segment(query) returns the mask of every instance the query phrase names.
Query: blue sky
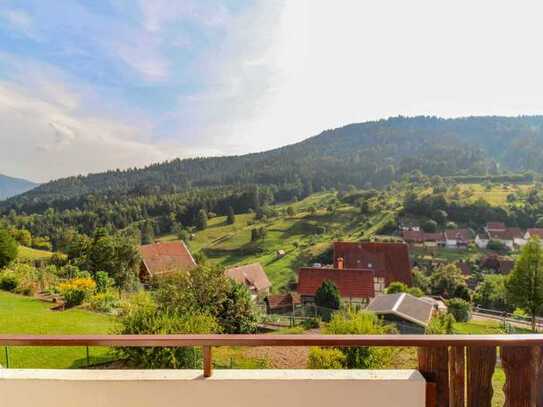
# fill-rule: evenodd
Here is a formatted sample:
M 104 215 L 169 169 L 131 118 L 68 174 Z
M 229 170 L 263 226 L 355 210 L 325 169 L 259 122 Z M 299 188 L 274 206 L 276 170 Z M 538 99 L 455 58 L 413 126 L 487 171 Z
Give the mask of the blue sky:
M 430 0 L 336 0 L 31 0 L 0 0 L 0 173 L 42 181 L 72 175 L 145 165 L 178 157 L 236 154 L 260 151 L 296 142 L 327 129 L 351 123 L 398 115 L 432 114 L 446 117 L 487 114 L 541 114 L 543 110 L 543 82 L 540 78 L 543 67 L 539 41 L 543 34 L 539 18 L 543 9 L 539 2 L 496 2 L 491 0 L 438 2 Z

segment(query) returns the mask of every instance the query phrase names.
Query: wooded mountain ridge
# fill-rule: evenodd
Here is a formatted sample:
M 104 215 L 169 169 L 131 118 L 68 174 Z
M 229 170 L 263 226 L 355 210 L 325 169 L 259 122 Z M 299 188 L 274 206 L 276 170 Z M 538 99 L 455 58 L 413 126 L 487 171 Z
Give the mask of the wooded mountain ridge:
M 6 199 L 16 195 L 21 194 L 37 186 L 38 184 L 24 179 L 16 178 L 0 174 L 0 200 Z
M 325 131 L 301 142 L 265 152 L 236 156 L 182 159 L 152 165 L 139 169 L 117 170 L 83 176 L 69 177 L 49 182 L 4 202 L 0 206 L 4 209 L 16 208 L 28 212 L 41 211 L 50 206 L 62 208 L 79 207 L 81 200 L 92 194 L 103 198 L 125 196 L 129 197 L 176 193 L 196 188 L 253 185 L 279 186 L 300 183 L 313 190 L 342 187 L 352 185 L 359 187 L 382 187 L 416 170 L 428 175 L 452 176 L 457 175 L 482 175 L 528 171 L 543 172 L 543 116 L 499 117 L 495 116 L 448 119 L 420 116 L 411 118 L 403 117 L 353 124 Z

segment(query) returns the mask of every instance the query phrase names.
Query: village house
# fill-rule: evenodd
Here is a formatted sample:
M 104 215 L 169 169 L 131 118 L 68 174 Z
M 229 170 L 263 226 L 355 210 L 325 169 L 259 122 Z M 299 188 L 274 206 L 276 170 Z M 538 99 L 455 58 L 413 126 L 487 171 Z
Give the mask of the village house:
M 162 242 L 140 246 L 139 250 L 142 260 L 139 275 L 141 281 L 146 282 L 153 278 L 166 275 L 177 272 L 189 271 L 197 267 L 197 265 L 189 250 L 183 241 L 177 241 L 173 242 Z
M 486 249 L 490 238 L 487 232 L 477 233 L 475 240 L 475 244 L 476 244 L 478 248 L 482 249 Z
M 517 227 L 506 227 L 504 223 L 498 222 L 488 222 L 484 229 L 484 233 L 479 233 L 476 237 L 475 242 L 478 247 L 482 249 L 486 249 L 490 241 L 497 241 L 505 245 L 509 250 L 513 250 L 524 245 L 526 242 L 526 233 L 523 233 L 521 229 Z
M 525 234 L 524 235 L 524 240 L 526 240 L 526 241 L 533 237 L 536 237 L 540 239 L 541 240 L 543 240 L 543 228 L 528 228 Z
M 254 301 L 255 300 L 261 300 L 268 296 L 271 286 L 269 279 L 260 263 L 252 263 L 254 264 L 244 265 L 228 269 L 225 272 L 226 276 L 237 282 L 246 286 L 249 290 Z
M 372 300 L 366 309 L 380 316 L 386 321 L 395 325 L 400 333 L 405 334 L 423 334 L 434 314 L 438 312 L 438 307 L 437 303 L 428 299 L 423 300 L 406 293 L 397 293 L 391 294 L 379 295 Z
M 444 231 L 445 239 L 445 246 L 449 248 L 466 248 L 473 239 L 473 234 L 471 230 L 467 229 L 448 229 Z
M 314 267 L 303 267 L 299 269 L 297 291 L 301 296 L 304 303 L 313 301 L 317 289 L 327 280 L 332 281 L 338 289 L 343 300 L 353 303 L 366 303 L 377 294 L 382 293 L 391 282 L 399 281 L 411 286 L 411 268 L 407 245 L 403 243 L 347 242 L 335 242 L 333 248 L 333 265 Z
M 401 236 L 406 243 L 417 245 L 424 245 L 430 247 L 436 247 L 439 245 L 445 245 L 445 238 L 443 232 L 432 233 L 428 233 L 423 231 L 419 229 L 420 230 L 405 230 L 401 231 Z
M 267 314 L 289 314 L 294 312 L 295 308 L 302 303 L 301 297 L 298 293 L 294 292 L 279 294 L 270 295 L 266 297 L 265 301 Z
M 479 267 L 483 270 L 491 270 L 495 273 L 507 275 L 511 272 L 514 266 L 514 260 L 509 257 L 497 255 L 498 254 L 491 254 L 484 257 L 480 260 Z

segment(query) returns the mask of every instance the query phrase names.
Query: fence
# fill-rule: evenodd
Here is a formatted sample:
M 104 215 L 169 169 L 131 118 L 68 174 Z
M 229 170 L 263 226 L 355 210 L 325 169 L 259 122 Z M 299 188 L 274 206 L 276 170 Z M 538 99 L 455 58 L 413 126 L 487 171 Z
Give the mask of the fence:
M 379 347 L 417 347 L 419 370 L 427 380 L 427 405 L 442 407 L 490 407 L 493 392 L 492 381 L 498 348 L 506 379 L 504 390 L 507 407 L 543 406 L 543 334 L 526 335 L 305 335 L 135 335 L 113 336 L 52 336 L 0 335 L 0 346 L 97 346 L 120 347 L 188 347 L 199 346 L 203 348 L 203 377 L 211 377 L 213 370 L 212 347 L 229 346 L 272 346 Z

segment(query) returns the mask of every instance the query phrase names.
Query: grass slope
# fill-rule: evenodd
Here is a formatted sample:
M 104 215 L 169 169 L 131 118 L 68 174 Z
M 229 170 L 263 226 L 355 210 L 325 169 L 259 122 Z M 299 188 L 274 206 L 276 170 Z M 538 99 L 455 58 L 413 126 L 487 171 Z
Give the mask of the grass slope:
M 19 246 L 18 249 L 17 259 L 24 262 L 26 261 L 41 260 L 46 260 L 50 258 L 53 254 L 52 252 L 41 250 L 39 250 L 23 246 Z
M 226 217 L 216 217 L 209 220 L 207 229 L 195 233 L 195 237 L 188 244 L 194 253 L 201 251 L 206 255 L 211 263 L 226 267 L 257 262 L 261 263 L 272 283 L 272 291 L 277 292 L 283 290 L 295 277 L 295 270 L 302 265 L 308 265 L 303 259 L 326 249 L 333 240 L 358 240 L 371 236 L 394 215 L 394 209 L 386 209 L 365 220 L 361 220 L 358 208 L 343 204 L 338 205 L 332 214 L 326 209 L 329 203 L 335 199 L 335 194 L 327 192 L 314 194 L 298 202 L 273 206 L 278 212 L 285 211 L 290 205 L 296 213 L 292 216 L 282 215 L 260 222 L 255 222 L 253 214 L 238 214 L 233 225 L 226 224 Z M 264 227 L 267 232 L 265 237 L 256 244 L 251 242 L 251 229 Z M 176 235 L 162 236 L 161 241 L 176 240 Z M 279 258 L 276 254 L 278 250 L 285 250 L 286 256 Z M 312 207 L 317 209 L 315 213 L 309 212 Z
M 61 312 L 49 310 L 50 305 L 33 298 L 20 296 L 0 291 L 0 333 L 9 334 L 75 334 L 105 334 L 111 332 L 114 326 L 113 319 L 107 316 L 76 309 Z M 10 347 L 10 367 L 17 368 L 74 368 L 86 366 L 86 349 L 82 347 L 53 347 L 49 348 L 34 347 Z M 95 363 L 109 359 L 107 348 L 90 348 L 91 363 Z M 0 354 L 0 364 L 6 365 L 4 348 Z

